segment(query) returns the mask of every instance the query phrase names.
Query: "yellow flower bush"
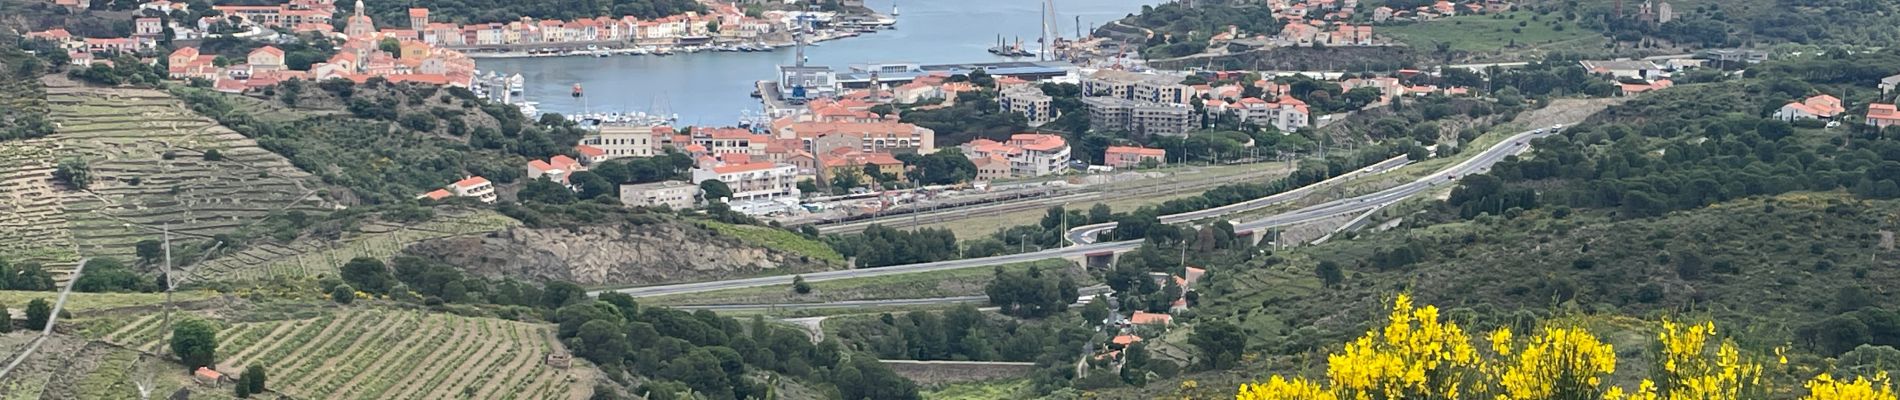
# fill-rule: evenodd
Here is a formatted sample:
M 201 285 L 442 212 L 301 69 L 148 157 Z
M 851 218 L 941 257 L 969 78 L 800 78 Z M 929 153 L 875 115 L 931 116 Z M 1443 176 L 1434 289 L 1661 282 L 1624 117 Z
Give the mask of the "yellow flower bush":
M 1265 383 L 1242 384 L 1236 400 L 1394 400 L 1405 399 L 1548 400 L 1725 400 L 1766 398 L 1762 362 L 1744 354 L 1733 341 L 1719 337 L 1713 323 L 1686 324 L 1665 320 L 1657 337 L 1660 345 L 1654 379 L 1643 379 L 1633 391 L 1606 383 L 1615 374 L 1617 358 L 1613 347 L 1586 330 L 1573 327 L 1551 327 L 1520 340 L 1507 328 L 1484 336 L 1495 356 L 1481 357 L 1464 331 L 1454 323 L 1440 321 L 1437 309 L 1429 305 L 1415 308 L 1409 296 L 1401 294 L 1395 301 L 1388 323 L 1347 344 L 1343 350 L 1328 356 L 1327 382 L 1273 376 Z M 1886 373 L 1871 378 L 1859 377 L 1847 382 L 1823 373 L 1808 383 L 1806 400 L 1899 400 Z M 1781 348 L 1774 353 L 1775 360 L 1786 364 Z
M 1851 381 L 1836 381 L 1831 375 L 1824 373 L 1818 376 L 1806 384 L 1810 392 L 1803 400 L 1895 400 L 1897 397 L 1891 381 L 1885 372 L 1880 372 L 1873 378 L 1858 377 Z

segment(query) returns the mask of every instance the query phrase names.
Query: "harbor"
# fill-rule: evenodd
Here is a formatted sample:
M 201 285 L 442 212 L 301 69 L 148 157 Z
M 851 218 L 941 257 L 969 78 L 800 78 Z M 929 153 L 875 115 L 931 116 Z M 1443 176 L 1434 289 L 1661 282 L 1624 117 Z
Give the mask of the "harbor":
M 772 51 L 729 51 L 707 50 L 663 56 L 551 56 L 477 59 L 477 69 L 505 75 L 522 74 L 526 82 L 523 94 L 535 102 L 539 111 L 568 114 L 591 113 L 644 113 L 650 115 L 677 115 L 681 125 L 732 125 L 767 113 L 760 99 L 752 97 L 760 80 L 778 80 L 778 66 L 798 64 L 795 48 L 779 47 Z M 973 0 L 962 2 L 906 2 L 893 27 L 825 41 L 818 37 L 804 49 L 806 65 L 848 70 L 850 66 L 901 61 L 922 66 L 1036 61 L 1033 57 L 1012 57 L 990 54 L 997 36 L 1035 38 L 1045 26 L 1042 4 L 1013 0 Z M 1161 1 L 1157 0 L 1103 0 L 1067 5 L 1061 11 L 1064 32 L 1083 31 Z M 581 99 L 568 95 L 576 82 L 587 88 Z

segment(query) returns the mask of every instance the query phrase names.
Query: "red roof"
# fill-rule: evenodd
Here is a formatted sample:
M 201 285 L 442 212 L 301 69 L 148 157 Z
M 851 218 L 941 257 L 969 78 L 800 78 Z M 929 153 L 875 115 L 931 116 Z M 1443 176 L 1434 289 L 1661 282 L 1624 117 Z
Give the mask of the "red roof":
M 442 189 L 437 189 L 427 193 L 423 195 L 432 200 L 441 200 L 452 196 L 452 193 Z
M 1872 119 L 1889 120 L 1900 120 L 1900 109 L 1897 109 L 1895 104 L 1882 104 L 1877 103 L 1869 105 L 1868 114 L 1868 118 Z
M 1137 311 L 1132 315 L 1130 319 L 1133 324 L 1141 325 L 1158 323 L 1164 325 L 1171 324 L 1172 316 L 1168 314 L 1158 313 L 1150 313 L 1143 311 Z
M 199 367 L 194 371 L 194 375 L 198 377 L 213 380 L 218 380 L 222 379 L 224 375 L 218 371 L 203 367 Z
M 1125 346 L 1142 341 L 1142 339 L 1136 336 L 1123 334 L 1112 338 L 1111 342 L 1115 344 Z
M 1165 150 L 1131 146 L 1109 146 L 1104 154 L 1111 156 L 1122 154 L 1132 154 L 1147 157 L 1165 157 Z
M 273 46 L 265 46 L 254 50 L 252 53 L 261 53 L 270 54 L 278 57 L 282 57 L 285 53 L 280 49 Z
M 586 145 L 579 145 L 575 147 L 576 151 L 586 157 L 597 157 L 605 155 L 604 150 L 595 147 Z
M 1060 135 L 1046 134 L 1017 134 L 1011 136 L 1009 143 L 1027 150 L 1043 152 L 1052 151 L 1060 148 L 1067 147 L 1066 142 Z
M 412 17 L 424 17 L 428 16 L 429 12 L 428 8 L 408 8 L 408 15 Z
M 473 176 L 454 183 L 455 186 L 463 188 L 469 188 L 490 183 L 487 179 L 479 176 Z

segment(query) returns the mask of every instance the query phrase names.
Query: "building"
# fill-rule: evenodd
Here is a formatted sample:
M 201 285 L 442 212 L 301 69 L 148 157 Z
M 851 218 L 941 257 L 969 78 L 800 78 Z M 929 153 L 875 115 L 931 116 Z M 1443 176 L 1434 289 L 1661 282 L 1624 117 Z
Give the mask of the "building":
M 624 184 L 619 186 L 619 197 L 623 205 L 634 207 L 667 207 L 673 209 L 687 209 L 696 207 L 700 193 L 699 186 L 691 183 L 678 181 L 662 181 L 653 183 L 637 184 Z
M 1846 111 L 1840 99 L 1827 95 L 1817 95 L 1798 102 L 1789 102 L 1776 111 L 1773 116 L 1779 120 L 1791 122 L 1802 119 L 1831 119 Z
M 485 203 L 494 203 L 497 198 L 494 185 L 488 180 L 482 177 L 476 176 L 464 179 L 451 185 L 448 189 L 454 195 L 460 197 L 471 197 L 476 198 Z
M 1900 75 L 1894 75 L 1882 79 L 1878 85 L 1881 91 L 1883 96 L 1893 93 L 1896 89 L 1900 89 Z
M 1599 74 L 1607 74 L 1617 78 L 1643 80 L 1661 78 L 1663 70 L 1661 66 L 1653 62 L 1644 60 L 1628 60 L 1600 61 L 1586 60 L 1579 63 L 1588 72 Z
M 1257 98 L 1244 98 L 1232 103 L 1223 103 L 1219 110 L 1225 112 L 1231 111 L 1242 121 L 1261 127 L 1272 126 L 1284 134 L 1289 134 L 1310 125 L 1311 118 L 1308 104 L 1291 96 L 1283 95 L 1271 102 Z
M 550 180 L 564 184 L 569 184 L 568 180 L 572 172 L 583 171 L 587 169 L 579 161 L 564 155 L 557 155 L 547 160 L 533 160 L 526 165 L 527 178 L 531 180 L 546 177 Z
M 1100 70 L 1082 79 L 1080 87 L 1084 96 L 1093 97 L 1106 97 L 1145 102 L 1171 104 L 1185 104 L 1198 95 L 1197 89 L 1192 86 L 1182 84 L 1183 77 L 1169 75 L 1147 74 L 1115 70 Z
M 258 71 L 277 71 L 285 69 L 285 54 L 282 50 L 275 47 L 267 45 L 256 49 L 247 54 L 246 61 L 254 75 Z
M 887 121 L 879 122 L 793 122 L 782 120 L 773 123 L 777 139 L 796 139 L 803 143 L 806 151 L 816 154 L 825 153 L 840 147 L 852 147 L 861 152 L 870 153 L 906 153 L 927 154 L 934 151 L 934 131 L 913 124 Z
M 1896 110 L 1896 104 L 1882 104 L 1877 103 L 1869 105 L 1866 120 L 1867 125 L 1883 129 L 1893 126 L 1900 126 L 1900 110 Z
M 972 161 L 978 171 L 974 179 L 980 181 L 989 181 L 1002 179 L 1006 179 L 1012 177 L 1012 168 L 1008 159 L 999 155 L 990 155 L 992 156 L 972 158 Z
M 820 170 L 820 181 L 827 184 L 838 177 L 847 175 L 856 177 L 857 181 L 867 185 L 875 183 L 866 173 L 867 164 L 875 167 L 880 174 L 901 182 L 907 179 L 905 175 L 906 169 L 904 164 L 889 153 L 864 153 L 841 148 L 822 157 L 821 162 L 823 166 Z
M 1725 65 L 1756 64 L 1770 60 L 1770 53 L 1762 50 L 1742 49 L 1718 49 L 1716 50 L 1710 50 L 1703 54 L 1703 58 L 1717 61 Z
M 987 139 L 978 139 L 960 146 L 963 154 L 974 160 L 998 159 L 1007 160 L 1011 177 L 1028 177 L 1041 176 L 1064 171 L 1071 159 L 1070 148 L 1062 136 L 1051 134 L 1015 134 L 1006 143 Z
M 581 139 L 580 144 L 601 151 L 600 160 L 606 160 L 625 157 L 650 157 L 654 155 L 657 148 L 653 126 L 631 126 L 619 125 L 617 126 L 603 126 L 593 133 Z
M 1089 97 L 1081 99 L 1089 111 L 1091 130 L 1106 131 L 1121 131 L 1146 135 L 1180 136 L 1199 127 L 1201 116 L 1192 107 L 1182 104 L 1166 104 L 1134 101 L 1109 97 Z
M 1143 311 L 1136 311 L 1130 318 L 1130 323 L 1136 325 L 1147 325 L 1156 324 L 1166 326 L 1172 324 L 1172 316 L 1164 313 L 1151 313 Z
M 796 198 L 801 194 L 796 186 L 798 179 L 797 167 L 792 165 L 768 162 L 751 162 L 742 164 L 724 165 L 697 168 L 692 171 L 693 182 L 702 182 L 706 180 L 718 180 L 725 183 L 732 192 L 732 197 L 727 201 L 744 200 L 768 200 L 791 197 Z
M 135 23 L 134 36 L 158 37 L 164 36 L 164 26 L 160 18 L 152 17 L 141 17 L 135 19 Z
M 1030 126 L 1039 126 L 1049 122 L 1059 116 L 1052 105 L 1053 98 L 1047 95 L 1038 87 L 1031 85 L 1018 85 L 1003 89 L 996 99 L 1002 111 L 1025 116 Z
M 1166 163 L 1166 151 L 1162 149 L 1155 149 L 1131 146 L 1110 146 L 1104 152 L 1104 165 L 1116 168 L 1131 168 L 1140 166 L 1144 162 L 1152 160 L 1158 165 Z

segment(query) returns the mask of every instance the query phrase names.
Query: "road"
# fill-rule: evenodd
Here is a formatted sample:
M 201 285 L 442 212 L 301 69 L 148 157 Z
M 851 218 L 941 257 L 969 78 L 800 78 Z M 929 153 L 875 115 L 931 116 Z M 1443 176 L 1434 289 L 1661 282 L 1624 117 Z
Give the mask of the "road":
M 1495 162 L 1528 149 L 1528 141 L 1550 133 L 1529 131 L 1514 135 L 1470 159 L 1416 181 L 1367 195 L 1329 202 L 1237 225 L 1236 231 L 1252 231 L 1278 226 L 1294 224 L 1367 210 L 1424 192 L 1463 175 L 1487 170 Z M 802 275 L 807 282 L 860 278 L 1003 265 L 1048 259 L 1077 257 L 1134 250 L 1143 243 L 1139 240 L 1087 243 L 1033 252 L 989 257 L 871 268 L 820 272 Z M 638 297 L 647 297 L 790 284 L 794 276 L 781 275 L 716 281 L 651 286 L 610 290 Z M 1176 215 L 1207 217 L 1216 216 L 1242 207 L 1204 210 L 1205 215 L 1188 213 Z M 1245 205 L 1268 201 L 1270 197 L 1237 204 Z M 589 295 L 596 295 L 605 291 L 594 291 Z
M 710 310 L 719 312 L 738 311 L 764 311 L 824 309 L 870 307 L 890 307 L 977 303 L 984 303 L 988 301 L 987 295 L 910 299 L 864 300 L 852 300 L 818 303 L 735 304 L 697 305 L 680 305 L 667 307 L 689 310 Z M 1100 285 L 1079 289 L 1080 296 L 1075 304 L 1084 304 L 1098 294 L 1112 293 L 1111 289 L 1104 285 Z
M 1174 224 L 1258 209 L 1297 199 L 1319 187 L 1342 180 L 1369 174 L 1375 174 L 1408 165 L 1410 161 L 1403 155 L 1379 162 L 1373 165 L 1313 184 L 1261 198 L 1224 206 L 1163 216 L 1159 217 L 1161 223 Z M 1112 230 L 1117 224 L 1115 221 L 1072 228 L 1064 235 L 1069 242 L 1079 244 L 1091 244 L 1102 233 Z

